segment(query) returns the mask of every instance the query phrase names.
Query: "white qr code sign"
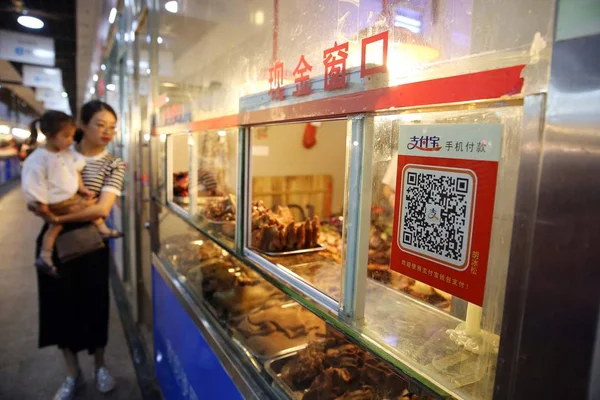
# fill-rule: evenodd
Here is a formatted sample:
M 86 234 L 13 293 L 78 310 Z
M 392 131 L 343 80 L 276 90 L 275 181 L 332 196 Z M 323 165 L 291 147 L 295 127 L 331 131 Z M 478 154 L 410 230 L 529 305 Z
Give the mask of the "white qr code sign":
M 400 233 L 398 238 L 399 246 L 407 252 L 422 256 L 424 258 L 435 260 L 449 267 L 461 270 L 467 268 L 469 250 L 471 242 L 473 216 L 477 179 L 473 171 L 440 167 L 435 168 L 409 164 L 404 167 L 401 192 L 402 204 L 402 212 L 399 227 Z
M 482 305 L 484 292 L 492 224 L 502 129 L 500 124 L 438 124 L 400 126 L 394 221 L 395 226 L 392 250 L 391 269 L 440 289 L 477 305 Z

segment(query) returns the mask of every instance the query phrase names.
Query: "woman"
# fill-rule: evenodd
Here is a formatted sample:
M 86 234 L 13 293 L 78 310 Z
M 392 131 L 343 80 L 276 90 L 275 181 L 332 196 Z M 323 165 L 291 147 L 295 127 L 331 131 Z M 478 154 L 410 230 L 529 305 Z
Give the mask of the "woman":
M 38 271 L 39 315 L 40 319 L 39 347 L 56 345 L 62 350 L 67 370 L 67 376 L 55 396 L 53 400 L 68 400 L 73 399 L 76 389 L 84 383 L 77 357 L 77 352 L 87 349 L 90 354 L 94 354 L 96 388 L 103 393 L 111 392 L 115 387 L 115 381 L 105 364 L 104 349 L 108 340 L 109 298 L 109 251 L 107 247 L 63 264 L 56 258 L 55 263 L 61 278 L 55 279 Z M 78 228 L 81 224 L 108 217 L 111 209 L 122 190 L 125 168 L 124 163 L 107 152 L 106 147 L 113 139 L 117 117 L 115 111 L 107 104 L 100 101 L 92 101 L 83 106 L 80 113 L 80 129 L 76 138 L 75 149 L 86 158 L 87 164 L 82 174 L 85 186 L 98 197 L 97 203 L 79 212 L 58 217 L 44 216 L 47 222 L 66 224 L 65 231 Z M 38 238 L 37 253 L 40 251 L 41 239 L 49 224 L 45 224 Z M 32 210 L 40 214 L 33 204 L 29 206 Z

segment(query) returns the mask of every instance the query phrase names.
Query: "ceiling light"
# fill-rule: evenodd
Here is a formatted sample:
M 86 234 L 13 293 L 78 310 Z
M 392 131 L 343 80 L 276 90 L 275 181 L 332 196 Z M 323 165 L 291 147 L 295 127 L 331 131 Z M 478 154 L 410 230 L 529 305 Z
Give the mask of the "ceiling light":
M 101 69 L 102 71 L 106 70 L 106 65 L 105 64 L 101 64 Z
M 93 81 L 96 82 L 99 80 L 98 74 L 94 74 L 93 77 Z
M 12 135 L 18 138 L 25 139 L 26 139 L 30 136 L 30 132 L 27 130 L 19 128 L 13 128 L 12 131 Z
M 146 68 L 146 73 L 149 75 L 151 73 L 151 69 L 149 67 L 147 70 Z
M 0 134 L 5 134 L 5 135 L 10 133 L 10 127 L 7 125 L 0 125 Z
M 62 97 L 65 98 L 69 97 L 68 96 L 67 92 L 65 91 L 62 92 Z
M 165 10 L 172 13 L 177 13 L 178 11 L 178 2 L 174 0 L 170 0 L 172 1 L 168 1 L 165 5 Z
M 168 97 L 166 97 L 165 100 L 166 103 L 169 103 L 170 102 L 170 98 Z
M 116 89 L 116 85 L 111 83 L 106 85 L 106 89 L 109 91 L 115 91 Z
M 162 36 L 161 38 L 160 35 L 157 39 L 157 43 L 160 44 L 164 43 L 163 42 Z
M 89 93 L 92 95 L 96 94 L 95 93 L 95 89 L 96 88 L 92 87 L 89 89 Z
M 29 16 L 27 15 L 23 15 L 18 17 L 17 22 L 21 25 L 28 28 L 33 29 L 41 29 L 44 25 L 43 21 L 35 17 Z
M 117 14 L 117 9 L 113 7 L 110 12 L 109 17 L 108 19 L 110 24 L 113 24 L 115 22 Z

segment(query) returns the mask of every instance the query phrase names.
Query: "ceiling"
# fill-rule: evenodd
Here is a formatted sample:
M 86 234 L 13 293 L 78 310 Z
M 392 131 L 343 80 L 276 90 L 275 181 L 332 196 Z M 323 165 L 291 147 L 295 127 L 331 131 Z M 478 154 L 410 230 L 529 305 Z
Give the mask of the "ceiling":
M 8 30 L 54 38 L 55 44 L 55 67 L 62 69 L 64 90 L 68 93 L 71 109 L 76 110 L 77 83 L 76 76 L 76 11 L 75 0 L 0 0 L 0 29 Z M 17 21 L 17 17 L 26 9 L 28 14 L 41 19 L 45 24 L 43 28 L 36 30 L 23 27 Z M 22 64 L 11 62 L 15 70 L 22 76 Z M 17 94 L 21 97 L 22 93 L 28 93 L 30 98 L 31 91 L 22 87 Z M 26 102 L 30 100 L 22 97 Z

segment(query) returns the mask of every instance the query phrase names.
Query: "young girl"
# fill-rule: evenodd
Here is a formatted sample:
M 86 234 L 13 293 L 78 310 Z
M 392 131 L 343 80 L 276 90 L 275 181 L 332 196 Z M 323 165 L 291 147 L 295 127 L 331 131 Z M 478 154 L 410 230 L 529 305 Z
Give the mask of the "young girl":
M 55 216 L 59 216 L 77 212 L 95 202 L 94 196 L 83 184 L 81 172 L 85 166 L 85 159 L 71 148 L 76 130 L 74 120 L 67 114 L 57 111 L 48 111 L 40 118 L 32 122 L 30 127 L 32 144 L 37 140 L 38 128 L 46 137 L 46 145 L 38 148 L 25 160 L 22 171 L 22 187 L 27 203 L 36 202 L 40 204 L 40 210 Z M 43 237 L 42 248 L 39 256 L 35 263 L 35 267 L 52 276 L 59 277 L 52 259 L 54 244 L 63 227 L 58 224 L 51 224 L 49 228 Z M 93 221 L 104 239 L 123 237 L 122 233 L 107 227 L 103 219 Z

